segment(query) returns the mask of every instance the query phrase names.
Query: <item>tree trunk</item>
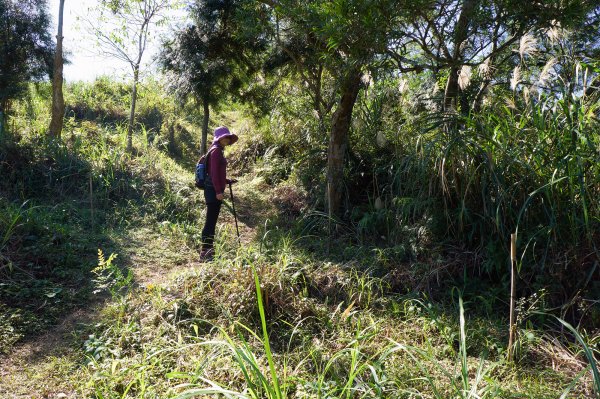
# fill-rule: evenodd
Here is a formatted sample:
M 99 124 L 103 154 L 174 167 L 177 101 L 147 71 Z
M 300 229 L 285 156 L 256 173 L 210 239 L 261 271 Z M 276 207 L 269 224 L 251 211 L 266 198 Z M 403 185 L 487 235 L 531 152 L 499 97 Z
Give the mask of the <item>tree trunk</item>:
M 139 65 L 134 66 L 133 83 L 131 98 L 131 105 L 129 118 L 127 138 L 127 151 L 132 153 L 132 138 L 133 130 L 135 119 L 135 112 L 137 97 L 137 87 L 139 76 Z
M 175 140 L 175 120 L 171 120 L 169 123 L 169 144 L 168 149 L 169 147 L 169 152 L 174 155 L 178 152 L 177 151 Z
M 327 169 L 327 177 L 328 185 L 327 189 L 328 209 L 330 216 L 340 216 L 341 205 L 342 201 L 344 182 L 344 164 L 348 141 L 348 137 L 353 109 L 360 89 L 361 73 L 359 68 L 353 68 L 346 77 L 342 87 L 342 95 L 338 107 L 333 116 L 332 125 L 328 150 Z
M 10 104 L 8 100 L 8 99 L 3 98 L 5 99 L 0 100 L 0 139 L 3 139 L 6 132 L 6 128 L 7 116 L 9 114 L 10 108 Z
M 209 121 L 210 113 L 209 102 L 207 97 L 203 97 L 203 113 L 204 111 L 203 118 L 202 130 L 201 145 L 201 154 L 206 154 L 207 148 L 207 141 Z
M 459 90 L 459 75 L 459 70 L 458 66 L 453 66 L 450 71 L 444 95 L 444 111 L 448 112 L 452 112 L 456 110 L 456 100 L 458 96 Z
M 453 48 L 453 53 L 451 63 L 451 67 L 444 95 L 444 111 L 449 112 L 456 110 L 457 106 L 457 100 L 459 92 L 459 72 L 462 65 L 463 51 L 462 45 L 467 39 L 469 22 L 477 6 L 478 0 L 464 0 L 458 20 L 454 31 Z
M 63 120 L 65 108 L 63 93 L 63 50 L 62 46 L 63 38 L 63 18 L 64 4 L 65 0 L 60 0 L 59 8 L 58 23 L 57 42 L 54 60 L 54 72 L 52 84 L 53 93 L 52 100 L 52 116 L 49 131 L 49 136 L 56 138 L 60 138 L 63 126 Z
M 2 109 L 0 109 L 0 142 L 2 142 L 4 138 L 4 113 Z
M 478 113 L 482 110 L 483 101 L 485 97 L 488 92 L 490 85 L 492 82 L 492 73 L 491 71 L 486 74 L 483 81 L 480 85 L 478 92 L 473 102 L 472 107 L 474 113 Z M 492 55 L 491 64 L 496 59 Z

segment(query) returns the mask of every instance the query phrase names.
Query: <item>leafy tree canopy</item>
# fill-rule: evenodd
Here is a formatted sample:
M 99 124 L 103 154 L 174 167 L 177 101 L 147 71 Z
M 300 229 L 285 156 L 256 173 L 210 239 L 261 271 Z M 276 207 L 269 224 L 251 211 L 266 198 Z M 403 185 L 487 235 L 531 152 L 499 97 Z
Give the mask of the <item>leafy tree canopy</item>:
M 47 2 L 43 0 L 0 0 L 0 111 L 8 111 L 9 101 L 20 96 L 26 88 L 25 83 L 34 79 L 40 79 L 51 72 L 54 45 L 50 33 L 50 18 L 47 11 Z
M 261 68 L 260 55 L 267 47 L 266 34 L 260 29 L 256 29 L 260 8 L 247 1 L 201 1 L 197 0 L 189 6 L 192 23 L 177 32 L 172 40 L 166 43 L 160 58 L 163 68 L 169 74 L 170 84 L 181 97 L 192 95 L 200 100 L 215 104 L 225 93 L 240 94 L 239 89 Z

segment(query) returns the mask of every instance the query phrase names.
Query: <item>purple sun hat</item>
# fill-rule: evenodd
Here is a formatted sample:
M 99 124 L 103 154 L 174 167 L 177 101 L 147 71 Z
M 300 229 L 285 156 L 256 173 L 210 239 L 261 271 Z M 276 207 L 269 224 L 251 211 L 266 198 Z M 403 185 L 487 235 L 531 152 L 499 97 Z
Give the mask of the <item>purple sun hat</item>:
M 230 138 L 231 140 L 231 144 L 233 144 L 238 141 L 238 136 L 235 134 L 231 133 L 227 127 L 222 126 L 215 128 L 214 135 L 213 144 L 219 141 L 220 139 L 225 138 Z

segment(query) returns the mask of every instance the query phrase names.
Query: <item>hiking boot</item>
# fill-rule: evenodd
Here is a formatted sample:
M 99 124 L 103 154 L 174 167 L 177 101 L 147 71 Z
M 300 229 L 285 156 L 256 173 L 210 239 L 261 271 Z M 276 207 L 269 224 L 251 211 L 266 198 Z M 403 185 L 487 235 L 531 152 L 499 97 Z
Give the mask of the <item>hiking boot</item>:
M 207 262 L 209 262 L 213 260 L 214 256 L 214 249 L 210 248 L 212 249 L 206 249 L 201 251 L 200 256 L 200 261 Z

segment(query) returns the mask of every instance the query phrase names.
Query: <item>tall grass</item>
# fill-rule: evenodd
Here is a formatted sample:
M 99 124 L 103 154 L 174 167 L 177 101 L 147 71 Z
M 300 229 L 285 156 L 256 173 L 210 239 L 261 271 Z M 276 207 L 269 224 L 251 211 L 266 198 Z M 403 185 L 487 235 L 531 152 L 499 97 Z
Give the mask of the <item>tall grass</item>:
M 574 386 L 585 373 L 590 372 L 592 376 L 592 380 L 594 385 L 594 389 L 596 392 L 597 398 L 600 398 L 600 373 L 598 368 L 598 364 L 595 357 L 594 350 L 584 339 L 578 330 L 569 323 L 562 319 L 555 317 L 557 321 L 569 331 L 573 335 L 580 346 L 589 364 L 589 366 L 582 371 L 572 383 L 565 390 L 561 396 L 561 399 L 566 398 Z
M 437 112 L 429 113 L 422 111 L 399 118 L 396 109 L 391 106 L 381 115 L 379 96 L 389 96 L 384 82 L 380 91 L 361 100 L 376 107 L 377 112 L 360 114 L 359 129 L 353 136 L 356 161 L 351 161 L 351 182 L 365 194 L 352 211 L 358 236 L 368 244 L 411 247 L 416 255 L 420 246 L 458 245 L 478 253 L 479 267 L 467 272 L 502 278 L 506 276 L 510 234 L 519 231 L 520 274 L 526 281 L 538 276 L 540 284 L 550 283 L 552 295 L 563 296 L 558 281 L 585 290 L 592 290 L 591 285 L 583 286 L 573 277 L 581 271 L 585 275 L 600 258 L 597 242 L 600 229 L 600 203 L 596 199 L 600 194 L 600 143 L 598 113 L 600 105 L 583 96 L 570 93 L 565 85 L 561 94 L 541 94 L 536 100 L 525 100 L 520 93 L 498 95 L 494 105 L 477 114 L 456 117 L 457 134 L 448 135 L 443 127 L 448 117 Z M 387 143 L 383 146 L 375 144 L 377 129 L 386 133 Z M 390 102 L 405 100 L 390 96 Z M 505 98 L 511 105 L 502 104 Z M 452 271 L 461 274 L 462 268 Z
M 0 214 L 1 215 L 0 224 L 2 227 L 3 234 L 0 238 L 0 256 L 17 228 L 19 223 L 23 216 L 26 211 L 25 208 L 27 204 L 27 200 L 19 207 L 15 209 L 15 207 L 7 206 L 3 203 L 2 205 L 7 207 Z
M 208 387 L 190 389 L 178 395 L 175 399 L 186 399 L 208 394 L 220 394 L 226 397 L 233 397 L 257 399 L 261 398 L 274 399 L 283 399 L 287 396 L 281 388 L 270 344 L 261 287 L 258 275 L 253 267 L 257 304 L 259 310 L 262 332 L 262 338 L 250 328 L 240 323 L 236 323 L 243 331 L 259 341 L 262 345 L 267 359 L 270 378 L 262 371 L 263 367 L 247 341 L 241 331 L 238 335 L 238 340 L 234 339 L 227 331 L 221 328 L 221 333 L 226 339 L 221 342 L 209 342 L 208 345 L 222 345 L 229 349 L 244 378 L 250 394 L 227 389 L 218 383 L 204 378 L 200 378 Z M 172 378 L 179 374 L 170 374 Z
M 449 397 L 465 399 L 482 398 L 499 398 L 499 390 L 494 386 L 493 381 L 490 377 L 495 369 L 502 363 L 486 361 L 485 356 L 481 357 L 473 377 L 470 369 L 467 354 L 467 343 L 463 299 L 459 296 L 459 329 L 460 333 L 457 363 L 458 363 L 458 373 L 451 369 L 433 356 L 429 351 L 414 346 L 393 342 L 390 352 L 403 351 L 409 355 L 421 376 L 415 379 L 425 381 L 430 388 L 434 398 L 442 399 Z M 450 391 L 441 387 L 440 378 L 448 379 Z M 408 391 L 417 397 L 430 397 L 426 393 L 413 390 Z

